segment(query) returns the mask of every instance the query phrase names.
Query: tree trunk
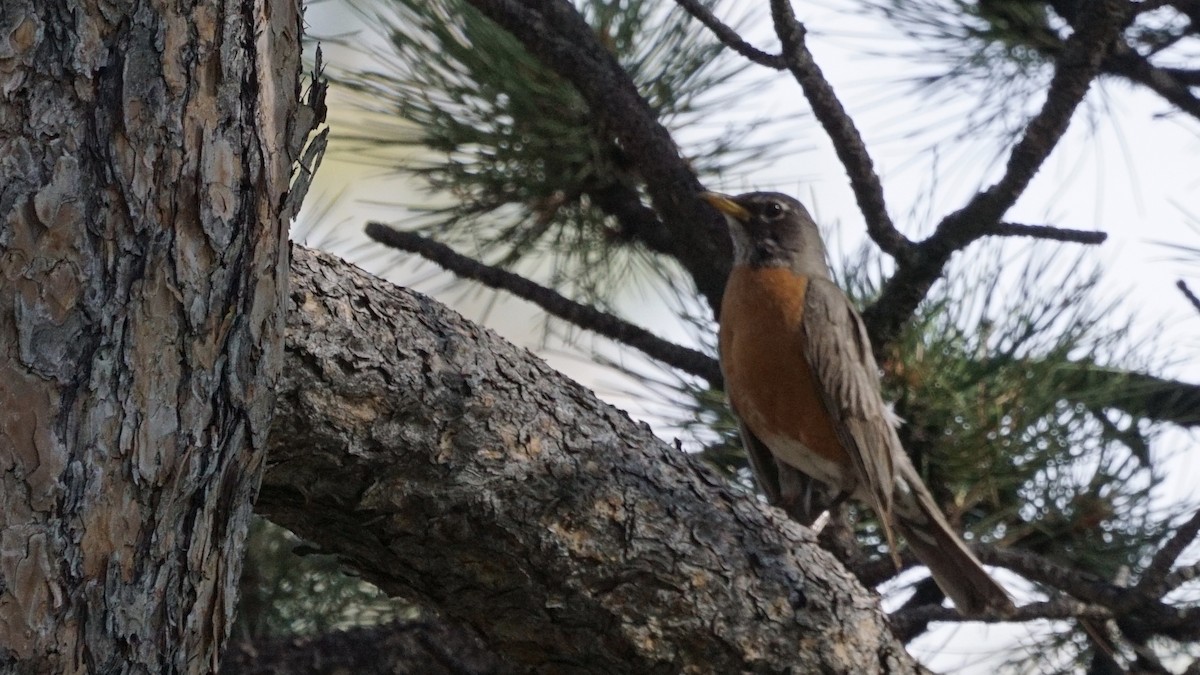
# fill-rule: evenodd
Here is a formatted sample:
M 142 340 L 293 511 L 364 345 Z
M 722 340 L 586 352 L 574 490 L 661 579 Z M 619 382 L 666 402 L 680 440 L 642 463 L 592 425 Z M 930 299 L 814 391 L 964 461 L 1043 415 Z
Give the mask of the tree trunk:
M 200 3 L 81 3 L 65 0 L 6 0 L 0 19 L 0 151 L 0 411 L 0 671 L 35 673 L 210 673 L 231 624 L 243 539 L 260 476 L 281 358 L 287 266 L 285 203 L 296 138 L 293 128 L 299 90 L 299 10 L 294 0 L 218 0 Z
M 415 598 L 474 628 L 505 661 L 535 672 L 623 673 L 732 672 L 911 672 L 916 668 L 890 632 L 875 598 L 813 541 L 809 532 L 730 485 L 695 459 L 679 452 L 534 357 L 428 299 L 371 277 L 336 259 L 294 247 L 287 353 L 259 510 L 272 519 L 344 558 L 350 567 L 391 594 Z

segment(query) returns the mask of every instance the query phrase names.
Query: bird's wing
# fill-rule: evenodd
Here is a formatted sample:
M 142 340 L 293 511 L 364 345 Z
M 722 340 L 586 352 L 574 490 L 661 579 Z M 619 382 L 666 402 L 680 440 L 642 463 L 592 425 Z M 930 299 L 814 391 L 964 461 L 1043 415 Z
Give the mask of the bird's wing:
M 815 376 L 818 388 L 839 439 L 852 458 L 860 482 L 866 489 L 869 499 L 889 534 L 894 488 L 893 452 L 900 451 L 899 441 L 889 421 L 889 412 L 881 396 L 878 370 L 862 320 L 843 292 L 829 280 L 814 278 L 809 280 L 803 317 L 804 351 Z

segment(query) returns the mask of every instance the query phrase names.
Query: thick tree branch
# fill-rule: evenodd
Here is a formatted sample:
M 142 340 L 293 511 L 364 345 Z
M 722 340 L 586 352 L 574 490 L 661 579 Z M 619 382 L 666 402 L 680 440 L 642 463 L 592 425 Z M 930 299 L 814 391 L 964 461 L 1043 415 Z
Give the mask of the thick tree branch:
M 806 29 L 797 19 L 788 0 L 771 0 L 771 9 L 776 31 L 782 44 L 782 54 L 787 66 L 799 84 L 815 115 L 831 139 L 837 154 L 847 172 L 860 210 L 863 214 L 869 234 L 882 250 L 903 263 L 909 260 L 913 244 L 896 229 L 887 212 L 882 186 L 862 137 L 813 58 L 805 43 Z
M 1103 0 L 1091 4 L 1061 52 L 1042 108 L 1029 122 L 1022 137 L 1012 149 L 1002 178 L 994 185 L 976 195 L 962 209 L 945 217 L 931 237 L 917 244 L 912 260 L 899 260 L 896 274 L 888 280 L 876 302 L 863 313 L 876 350 L 891 342 L 939 277 L 952 254 L 989 232 L 1020 196 L 1063 135 L 1076 108 L 1082 101 L 1099 70 L 1103 58 L 1124 24 L 1129 5 L 1118 0 Z
M 542 308 L 551 315 L 639 350 L 650 357 L 686 373 L 703 378 L 712 386 L 719 388 L 722 380 L 719 366 L 716 360 L 702 352 L 675 344 L 614 315 L 577 302 L 515 273 L 485 264 L 456 252 L 452 248 L 416 233 L 396 229 L 381 223 L 367 224 L 366 232 L 369 237 L 387 246 L 417 254 L 435 263 L 462 278 L 476 280 L 491 288 L 505 290 Z
M 571 4 L 560 0 L 469 0 L 473 6 L 518 38 L 529 52 L 576 88 L 603 127 L 612 130 L 621 149 L 645 183 L 646 190 L 667 231 L 655 238 L 667 237 L 674 242 L 671 254 L 681 263 L 716 314 L 730 265 L 730 243 L 724 221 L 717 212 L 696 196 L 702 187 L 671 137 L 615 57 L 600 42 L 595 32 Z
M 479 631 L 490 649 L 519 668 L 536 671 L 569 662 L 573 672 L 913 672 L 917 669 L 891 634 L 875 600 L 797 525 L 728 486 L 726 481 L 530 356 L 434 302 L 354 270 L 343 262 L 294 247 L 285 373 L 279 385 L 268 467 L 257 508 L 270 518 L 343 558 L 348 566 L 389 593 L 414 598 Z

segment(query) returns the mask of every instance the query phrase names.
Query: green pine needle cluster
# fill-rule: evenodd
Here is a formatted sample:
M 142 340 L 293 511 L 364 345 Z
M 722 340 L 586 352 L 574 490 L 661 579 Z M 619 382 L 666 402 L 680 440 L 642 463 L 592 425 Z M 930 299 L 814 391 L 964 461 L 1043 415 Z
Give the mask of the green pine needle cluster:
M 359 7 L 386 39 L 387 48 L 370 48 L 379 68 L 333 74 L 335 81 L 358 93 L 360 104 L 392 121 L 357 133 L 356 153 L 412 147 L 397 168 L 419 179 L 430 195 L 428 204 L 401 225 L 432 235 L 488 263 L 509 267 L 528 261 L 521 271 L 593 301 L 606 301 L 614 277 L 666 276 L 665 266 L 632 242 L 620 220 L 599 204 L 619 195 L 645 201 L 641 181 L 611 131 L 595 120 L 577 90 L 526 52 L 520 42 L 461 0 L 384 0 Z M 682 10 L 643 0 L 579 0 L 578 7 L 639 88 L 660 119 L 679 139 L 692 166 L 702 176 L 743 172 L 779 156 L 780 146 L 753 140 L 760 122 L 751 120 L 730 127 L 712 125 L 706 118 L 754 84 L 740 76 L 747 63 L 732 57 Z

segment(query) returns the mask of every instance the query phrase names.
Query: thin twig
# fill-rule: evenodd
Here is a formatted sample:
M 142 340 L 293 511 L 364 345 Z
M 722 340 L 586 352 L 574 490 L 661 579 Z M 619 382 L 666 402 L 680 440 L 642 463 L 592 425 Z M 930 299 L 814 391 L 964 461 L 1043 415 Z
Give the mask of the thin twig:
M 894 630 L 901 635 L 909 633 L 911 624 L 927 624 L 931 622 L 948 622 L 979 621 L 988 623 L 1011 622 L 1022 622 L 1040 619 L 1057 619 L 1090 618 L 1104 620 L 1112 618 L 1113 614 L 1109 609 L 1063 597 L 1051 601 L 1031 603 L 1018 607 L 1013 614 L 990 614 L 964 616 L 955 609 L 937 605 L 927 605 L 899 610 L 889 616 Z
M 782 55 L 771 54 L 758 49 L 744 40 L 734 29 L 720 21 L 708 8 L 696 0 L 676 0 L 676 3 L 711 30 L 716 37 L 725 45 L 754 63 L 778 70 L 782 70 L 787 67 Z
M 1120 76 L 1150 89 L 1183 112 L 1200 120 L 1200 99 L 1190 91 L 1188 82 L 1176 77 L 1172 70 L 1160 68 L 1151 63 L 1149 59 L 1126 44 L 1120 44 L 1117 52 L 1106 58 L 1103 64 L 1104 72 Z
M 1197 311 L 1200 311 L 1200 297 L 1193 293 L 1188 286 L 1183 280 L 1178 280 L 1176 285 Z
M 1179 556 L 1196 538 L 1200 531 L 1200 508 L 1188 520 L 1179 527 L 1155 554 L 1135 589 L 1148 599 L 1160 599 L 1165 591 L 1163 586 L 1171 567 Z
M 933 235 L 916 245 L 913 258 L 906 265 L 903 260 L 875 303 L 863 313 L 876 350 L 891 342 L 942 273 L 952 254 L 989 233 L 1023 192 L 1064 134 L 1073 115 L 1099 71 L 1101 62 L 1125 22 L 1128 5 L 1117 0 L 1099 0 L 1092 5 L 1060 52 L 1043 107 L 1028 123 L 1021 138 L 1012 149 L 1003 175 L 999 182 L 974 196 L 963 208 L 943 218 Z M 773 0 L 773 6 L 786 1 Z
M 782 44 L 783 57 L 790 71 L 800 85 L 815 115 L 832 141 L 837 155 L 846 169 L 860 210 L 863 214 L 869 234 L 882 250 L 897 259 L 898 263 L 905 264 L 910 256 L 913 243 L 897 230 L 888 214 L 882 186 L 862 137 L 813 58 L 805 43 L 806 28 L 797 19 L 788 0 L 771 0 L 771 10 L 776 32 Z
M 1030 551 L 983 545 L 971 547 L 982 562 L 1012 570 L 1032 581 L 1049 586 L 1089 603 L 1110 607 L 1124 606 L 1133 590 L 1120 587 L 1093 574 L 1058 564 Z
M 1164 593 L 1168 593 L 1193 580 L 1200 579 L 1200 562 L 1189 565 L 1180 567 L 1175 569 L 1163 579 L 1161 586 Z
M 1021 236 L 1067 242 L 1095 245 L 1103 243 L 1108 238 L 1105 232 L 1069 229 L 1043 225 L 1032 225 L 1006 222 L 1002 222 L 988 229 L 986 234 L 996 236 Z
M 716 360 L 698 351 L 672 343 L 618 317 L 566 298 L 557 292 L 509 271 L 490 266 L 456 252 L 449 247 L 417 233 L 398 230 L 381 223 L 373 222 L 367 225 L 366 234 L 376 241 L 391 247 L 417 254 L 466 279 L 472 279 L 492 288 L 504 290 L 537 305 L 550 314 L 578 326 L 640 350 L 648 356 L 680 370 L 704 379 L 716 388 L 721 384 L 720 371 Z

